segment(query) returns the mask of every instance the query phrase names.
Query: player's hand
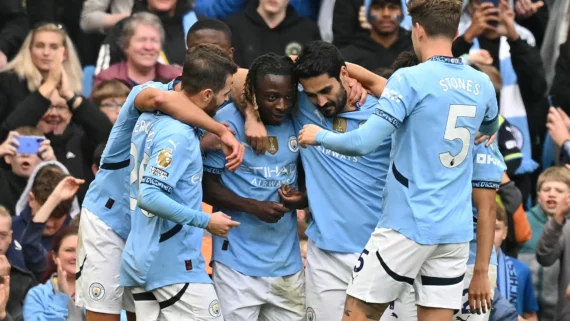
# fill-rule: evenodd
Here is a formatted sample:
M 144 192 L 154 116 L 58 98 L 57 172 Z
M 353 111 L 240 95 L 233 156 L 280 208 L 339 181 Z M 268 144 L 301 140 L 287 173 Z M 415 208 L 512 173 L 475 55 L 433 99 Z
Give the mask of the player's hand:
M 17 149 L 19 146 L 19 144 L 16 138 L 20 136 L 16 131 L 10 131 L 8 136 L 6 140 L 0 145 L 0 157 L 7 156 L 15 156 L 17 153 Z
M 352 78 L 349 77 L 347 81 L 348 87 L 349 85 L 350 91 L 347 98 L 350 104 L 354 105 L 357 103 L 361 104 L 361 105 L 365 103 L 368 93 L 356 79 Z
M 221 237 L 226 237 L 231 229 L 231 228 L 236 227 L 240 225 L 240 223 L 235 221 L 231 220 L 231 217 L 221 212 L 216 212 L 211 215 L 209 223 L 207 227 L 207 231 L 214 235 Z
M 10 275 L 11 267 L 11 266 L 6 256 L 4 255 L 0 255 L 0 276 L 3 276 Z
M 56 155 L 55 157 L 54 151 L 51 145 L 49 140 L 46 139 L 40 143 L 40 148 L 39 146 L 38 153 L 40 158 L 45 161 L 52 161 L 56 160 Z
M 307 207 L 307 196 L 305 192 L 301 192 L 296 190 L 295 186 L 283 185 L 278 189 L 278 193 L 282 202 L 287 208 L 294 209 L 302 209 Z
M 317 146 L 316 137 L 319 131 L 323 130 L 322 128 L 318 126 L 313 124 L 308 124 L 310 125 L 304 125 L 303 129 L 300 130 L 298 140 L 299 144 L 304 148 L 308 145 L 310 145 Z
M 487 271 L 480 272 L 474 271 L 473 277 L 470 284 L 468 297 L 470 308 L 471 313 L 484 314 L 491 309 L 492 305 L 491 294 L 491 288 L 489 280 Z
M 251 119 L 247 118 L 245 124 L 245 128 L 246 140 L 248 144 L 258 155 L 262 155 L 265 153 L 268 143 L 268 136 L 267 131 L 265 127 L 261 122 L 256 119 Z
M 494 30 L 495 28 L 489 23 L 494 22 L 498 22 L 499 20 L 498 13 L 499 15 L 499 8 L 495 8 L 493 4 L 489 2 L 484 2 L 479 5 L 475 5 L 475 12 L 473 13 L 472 22 L 468 29 L 466 31 L 464 35 L 465 39 L 469 42 L 472 42 L 474 38 L 479 37 L 484 31 L 489 30 Z
M 220 138 L 222 145 L 222 150 L 226 156 L 226 166 L 230 171 L 234 171 L 242 164 L 245 150 L 244 146 L 236 139 L 233 133 L 228 129 Z
M 50 196 L 53 195 L 59 201 L 65 201 L 70 199 L 74 197 L 77 192 L 79 188 L 85 181 L 81 179 L 77 179 L 71 176 L 67 176 L 61 181 L 58 184 Z
M 210 132 L 205 132 L 201 140 L 200 141 L 200 146 L 201 150 L 205 151 L 209 151 L 218 150 L 222 149 L 222 143 L 220 137 Z M 225 126 L 226 126 L 231 133 L 235 136 L 235 131 L 229 127 L 229 124 L 225 122 L 220 122 Z
M 248 212 L 263 221 L 269 223 L 275 223 L 279 221 L 286 213 L 290 212 L 290 209 L 286 208 L 283 204 L 275 202 L 265 201 L 255 201 L 251 203 L 251 208 Z
M 2 280 L 2 284 L 0 284 L 0 319 L 2 320 L 6 318 L 7 311 L 6 310 L 7 303 L 9 298 L 10 288 L 10 277 L 11 276 L 8 275 L 4 276 L 0 276 Z
M 516 15 L 523 19 L 529 18 L 530 17 L 537 13 L 538 10 L 544 6 L 544 2 L 543 1 L 539 1 L 535 3 L 534 3 L 530 0 L 517 0 L 515 3 L 515 9 Z
M 566 140 L 570 140 L 570 133 L 564 122 L 563 116 L 561 116 L 557 109 L 553 107 L 551 107 L 548 114 L 547 119 L 547 123 L 546 125 L 552 138 L 554 142 L 557 146 L 562 146 Z
M 484 145 L 487 147 L 491 145 L 495 140 L 497 136 L 497 133 L 494 134 L 490 136 L 486 135 L 481 134 L 483 133 L 477 132 L 475 141 L 475 145 L 478 145 L 486 141 L 488 142 Z
M 364 5 L 360 7 L 359 12 L 359 19 L 360 25 L 363 29 L 367 30 L 371 30 L 372 29 L 371 25 L 368 21 L 366 13 L 366 9 Z

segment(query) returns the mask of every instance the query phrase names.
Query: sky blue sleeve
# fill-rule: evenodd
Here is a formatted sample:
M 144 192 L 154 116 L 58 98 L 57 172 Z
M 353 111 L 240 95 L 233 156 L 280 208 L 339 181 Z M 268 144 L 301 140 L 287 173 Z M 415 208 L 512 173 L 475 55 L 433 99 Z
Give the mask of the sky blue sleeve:
M 472 183 L 472 188 L 479 188 L 498 189 L 502 181 L 503 174 L 506 169 L 506 165 L 495 140 L 488 148 L 484 143 L 475 146 L 473 151 L 474 157 Z
M 53 289 L 46 284 L 42 284 L 31 289 L 27 294 L 23 304 L 22 313 L 24 320 L 39 321 L 65 321 L 68 316 L 68 302 L 69 298 L 66 294 L 60 293 L 54 294 Z M 50 291 L 50 293 L 46 293 L 46 291 Z
M 212 174 L 220 175 L 224 169 L 226 162 L 225 156 L 221 150 L 216 150 L 214 151 L 208 151 L 206 154 L 206 158 L 203 163 L 204 168 L 204 172 Z
M 407 78 L 411 67 L 406 69 L 397 71 L 388 81 L 374 113 L 366 123 L 360 128 L 344 134 L 338 134 L 323 130 L 317 134 L 316 141 L 324 147 L 349 156 L 360 156 L 370 154 L 380 146 L 386 138 L 399 128 L 404 119 L 412 112 L 415 105 L 416 95 Z
M 175 201 L 169 197 L 178 182 L 191 162 L 191 159 L 187 156 L 190 151 L 190 143 L 187 137 L 182 133 L 177 133 L 166 136 L 163 138 L 156 137 L 153 143 L 150 159 L 141 181 L 138 204 L 140 208 L 168 220 L 181 224 L 194 226 L 202 228 L 206 228 L 210 219 L 209 215 L 200 211 L 194 210 Z M 170 153 L 171 157 L 171 162 L 165 161 L 165 157 Z
M 489 92 L 490 98 L 486 107 L 486 112 L 481 126 L 479 130 L 483 135 L 492 135 L 498 131 L 499 125 L 499 113 L 498 104 L 496 96 L 494 87 L 489 79 L 488 81 L 487 90 L 488 94 Z

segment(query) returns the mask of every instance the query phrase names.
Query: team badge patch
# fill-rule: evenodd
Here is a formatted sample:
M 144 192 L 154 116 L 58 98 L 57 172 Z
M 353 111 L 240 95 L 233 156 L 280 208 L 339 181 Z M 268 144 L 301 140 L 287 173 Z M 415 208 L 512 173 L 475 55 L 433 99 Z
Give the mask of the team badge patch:
M 105 289 L 102 284 L 95 282 L 89 286 L 89 296 L 92 300 L 97 301 L 101 300 L 104 297 L 105 293 Z
M 298 152 L 298 141 L 296 136 L 290 136 L 288 142 L 288 146 L 290 150 L 290 151 L 295 153 Z
M 302 45 L 300 43 L 296 42 L 292 42 L 288 44 L 287 45 L 285 49 L 285 54 L 289 56 L 292 55 L 299 55 L 302 49 Z
M 308 307 L 306 311 L 306 320 L 309 321 L 316 321 L 316 315 L 314 310 L 310 307 Z
M 333 130 L 340 133 L 345 133 L 347 128 L 347 120 L 344 118 L 339 117 L 335 117 L 333 120 Z
M 165 148 L 161 151 L 160 151 L 157 157 L 157 165 L 162 168 L 164 169 L 169 168 L 172 162 L 172 149 L 168 148 Z
M 214 317 L 218 317 L 222 314 L 221 313 L 219 302 L 218 300 L 214 300 L 210 303 L 209 308 L 209 313 Z
M 277 137 L 275 136 L 269 136 L 268 139 L 267 148 L 266 148 L 269 153 L 273 155 L 275 155 L 278 151 L 279 147 Z
M 366 122 L 367 121 L 361 121 L 359 124 L 359 128 L 363 126 Z

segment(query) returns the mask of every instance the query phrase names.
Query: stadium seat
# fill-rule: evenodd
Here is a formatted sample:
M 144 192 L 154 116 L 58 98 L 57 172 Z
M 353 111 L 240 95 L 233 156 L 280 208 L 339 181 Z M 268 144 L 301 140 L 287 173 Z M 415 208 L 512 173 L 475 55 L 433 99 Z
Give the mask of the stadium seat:
M 83 96 L 85 97 L 89 97 L 91 93 L 93 84 L 94 76 L 95 66 L 91 65 L 83 67 Z

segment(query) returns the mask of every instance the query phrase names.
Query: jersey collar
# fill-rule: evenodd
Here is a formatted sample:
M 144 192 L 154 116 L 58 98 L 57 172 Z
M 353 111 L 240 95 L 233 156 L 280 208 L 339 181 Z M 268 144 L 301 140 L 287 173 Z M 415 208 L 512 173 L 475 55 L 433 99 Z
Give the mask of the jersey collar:
M 430 61 L 443 62 L 445 63 L 457 65 L 463 65 L 463 62 L 461 58 L 457 58 L 444 56 L 434 56 L 427 60 Z

